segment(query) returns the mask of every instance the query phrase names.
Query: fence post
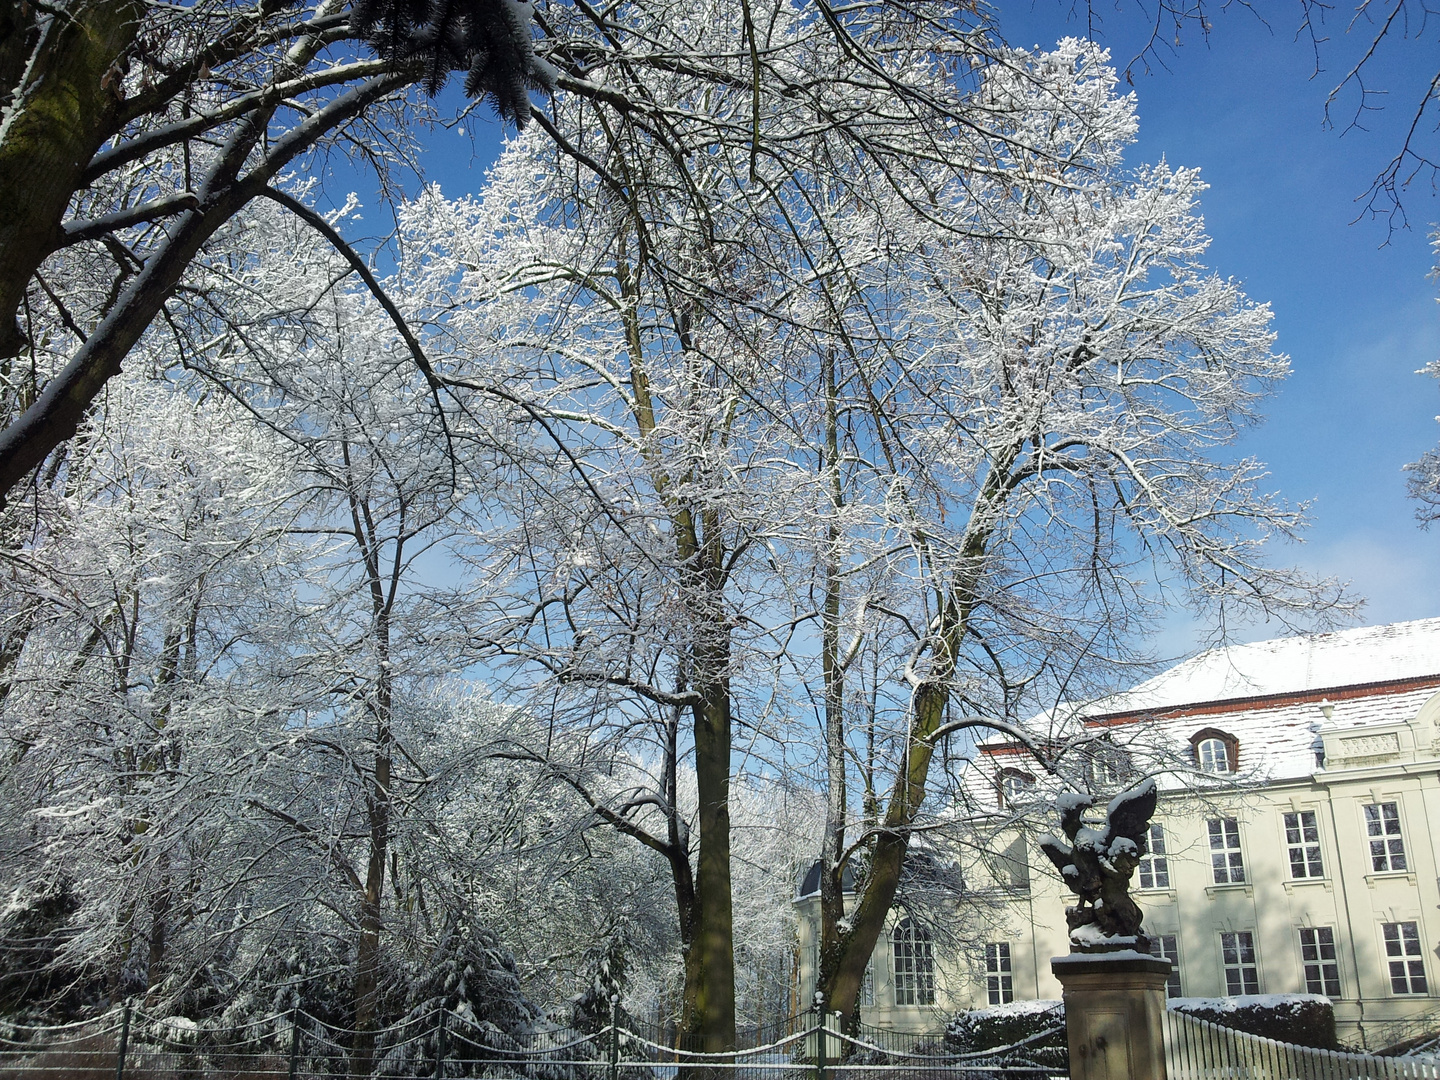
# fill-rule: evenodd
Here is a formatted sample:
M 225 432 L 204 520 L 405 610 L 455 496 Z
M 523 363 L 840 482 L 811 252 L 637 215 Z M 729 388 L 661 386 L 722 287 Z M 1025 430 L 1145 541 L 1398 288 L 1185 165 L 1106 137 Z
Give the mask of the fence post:
M 127 1000 L 124 1007 L 117 1058 L 116 1073 L 116 1080 L 123 1080 L 131 1016 L 131 1003 Z
M 611 1022 L 608 1069 L 607 1074 L 609 1080 L 617 1080 L 618 1074 L 619 1046 L 619 993 L 612 993 L 610 997 L 611 1009 Z
M 296 1080 L 298 1066 L 299 1042 L 298 1007 L 291 1012 L 292 1030 L 292 1039 L 289 1058 L 288 1080 Z
M 444 1005 L 440 1006 L 436 1039 L 434 1077 L 439 1078 L 443 1076 L 445 1050 L 446 1052 L 446 1011 Z
M 826 1080 L 826 1062 L 828 1034 L 824 992 L 816 991 L 814 998 L 814 1010 L 817 1028 L 816 1041 L 816 1080 Z

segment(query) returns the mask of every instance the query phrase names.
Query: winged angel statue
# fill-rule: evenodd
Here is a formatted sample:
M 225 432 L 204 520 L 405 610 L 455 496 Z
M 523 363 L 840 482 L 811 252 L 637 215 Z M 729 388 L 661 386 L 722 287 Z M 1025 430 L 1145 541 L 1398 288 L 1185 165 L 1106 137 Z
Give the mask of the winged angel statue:
M 1148 849 L 1149 823 L 1157 804 L 1157 791 L 1154 779 L 1150 777 L 1109 800 L 1103 825 L 1094 828 L 1085 824 L 1084 815 L 1098 800 L 1091 794 L 1062 793 L 1057 799 L 1060 827 L 1069 843 L 1050 834 L 1040 838 L 1039 845 L 1080 901 L 1065 912 L 1073 952 L 1110 952 L 1131 949 L 1148 954 L 1151 942 L 1141 929 L 1142 911 L 1128 893 L 1131 876 Z

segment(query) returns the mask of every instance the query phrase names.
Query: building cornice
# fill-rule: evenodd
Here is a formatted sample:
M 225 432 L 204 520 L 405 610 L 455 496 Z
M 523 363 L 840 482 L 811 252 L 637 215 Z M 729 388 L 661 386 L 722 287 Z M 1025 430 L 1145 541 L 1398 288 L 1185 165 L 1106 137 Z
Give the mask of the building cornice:
M 1411 678 L 1263 695 L 1105 713 L 1084 717 L 1082 722 L 1088 727 L 1116 726 L 1148 719 L 1165 719 L 1244 712 L 1309 703 L 1334 702 L 1351 699 L 1385 696 L 1435 688 L 1440 690 L 1440 674 Z

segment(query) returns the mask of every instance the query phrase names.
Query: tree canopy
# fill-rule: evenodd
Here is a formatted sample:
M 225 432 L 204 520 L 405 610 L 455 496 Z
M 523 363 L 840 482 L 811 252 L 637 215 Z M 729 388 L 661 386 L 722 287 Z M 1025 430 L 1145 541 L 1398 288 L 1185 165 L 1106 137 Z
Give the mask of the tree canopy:
M 1345 610 L 1335 588 L 1275 564 L 1266 547 L 1304 525 L 1228 447 L 1285 371 L 1263 306 L 1208 268 L 1195 171 L 1125 162 L 1138 120 L 1103 50 L 1072 39 L 1047 52 L 1006 49 L 968 8 L 939 0 L 796 4 L 775 0 L 643 0 L 599 10 L 577 0 L 533 12 L 524 5 L 113 8 L 31 14 L 30 64 L 0 129 L 0 187 L 50 177 L 25 213 L 0 208 L 0 298 L 18 318 L 4 375 L 3 491 L 30 483 L 3 511 L 4 639 L 0 641 L 5 867 L 33 910 L 66 909 L 49 966 L 94 1001 L 140 987 L 192 1012 L 257 978 L 277 983 L 320 969 L 360 1035 L 444 987 L 454 957 L 490 955 L 494 983 L 584 989 L 620 977 L 626 940 L 671 956 L 645 975 L 706 1049 L 732 1050 L 743 989 L 772 982 L 785 938 L 772 914 L 805 850 L 822 857 L 822 985 L 852 1019 L 865 965 L 907 883 L 940 896 L 951 879 L 939 858 L 910 859 L 917 838 L 971 808 L 951 766 L 980 732 L 1004 732 L 1049 769 L 1056 751 L 1017 721 L 1108 687 L 1144 661 L 1143 636 L 1175 597 L 1220 620 L 1238 608 L 1304 622 Z M 398 231 L 381 255 L 355 250 L 342 233 L 356 203 L 322 210 L 305 155 L 348 148 L 384 170 L 405 160 L 431 91 L 453 70 L 526 128 L 467 199 L 430 190 L 397 205 Z M 65 78 L 88 86 L 81 136 L 61 148 L 38 110 L 64 97 Z M 513 966 L 490 934 L 557 906 Z M 258 959 L 288 937 L 307 943 L 283 972 Z M 76 25 L 94 31 L 74 57 L 57 44 Z M 548 110 L 525 104 L 528 89 L 554 86 Z M 519 1025 L 534 1013 L 511 994 L 503 1014 Z M 614 894 L 642 881 L 643 906 Z

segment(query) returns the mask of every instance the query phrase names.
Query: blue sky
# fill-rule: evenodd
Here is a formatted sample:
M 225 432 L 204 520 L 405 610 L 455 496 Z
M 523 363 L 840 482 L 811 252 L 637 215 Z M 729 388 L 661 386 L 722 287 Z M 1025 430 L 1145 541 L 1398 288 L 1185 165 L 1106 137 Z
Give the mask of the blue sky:
M 1134 80 L 1142 129 L 1131 159 L 1198 167 L 1211 187 L 1201 204 L 1213 242 L 1210 266 L 1241 281 L 1252 298 L 1272 303 L 1280 348 L 1292 357 L 1293 376 L 1269 404 L 1266 424 L 1246 434 L 1238 450 L 1269 463 L 1273 488 L 1291 502 L 1310 502 L 1313 522 L 1306 544 L 1275 551 L 1276 558 L 1349 581 L 1368 602 L 1360 621 L 1371 624 L 1440 615 L 1440 529 L 1419 529 L 1401 467 L 1440 441 L 1440 383 L 1414 373 L 1440 353 L 1440 315 L 1428 236 L 1440 206 L 1426 178 L 1405 194 L 1410 228 L 1392 233 L 1383 221 L 1356 221 L 1369 181 L 1399 147 L 1411 103 L 1434 75 L 1440 54 L 1427 40 L 1394 40 L 1378 60 L 1389 107 L 1366 117 L 1368 131 L 1324 128 L 1324 98 L 1363 42 L 1336 24 L 1321 56 L 1328 69 L 1315 76 L 1312 49 L 1294 38 L 1299 5 L 1282 4 L 1269 27 L 1243 7 L 1217 13 L 1208 45 L 1195 34 Z M 448 196 L 472 191 L 499 146 L 500 126 L 477 111 L 467 136 L 439 130 L 432 137 L 425 164 Z M 1049 46 L 1061 35 L 1084 33 L 1084 22 L 1067 21 L 1068 0 L 999 5 L 999 23 L 1012 44 Z M 1107 6 L 1101 39 L 1122 67 L 1143 43 L 1143 21 L 1136 9 Z M 1158 646 L 1162 655 L 1188 653 L 1200 630 L 1179 614 Z M 1244 638 L 1276 636 L 1283 630 L 1274 624 L 1247 629 Z M 1334 115 L 1347 121 L 1356 101 L 1344 97 Z
M 1279 12 L 1269 26 L 1239 6 L 1216 15 L 1209 45 L 1194 37 L 1163 57 L 1168 67 L 1134 77 L 1141 125 L 1133 160 L 1199 167 L 1211 186 L 1201 204 L 1212 239 L 1210 266 L 1241 281 L 1252 298 L 1272 303 L 1280 348 L 1292 357 L 1293 375 L 1269 405 L 1267 423 L 1246 435 L 1240 449 L 1269 463 L 1274 489 L 1291 501 L 1311 502 L 1313 524 L 1306 543 L 1276 556 L 1349 581 L 1369 601 L 1361 621 L 1377 623 L 1440 615 L 1440 529 L 1418 529 L 1401 467 L 1440 441 L 1440 383 L 1413 373 L 1440 353 L 1440 320 L 1429 235 L 1440 206 L 1425 178 L 1404 196 L 1411 228 L 1391 233 L 1383 221 L 1355 221 L 1371 179 L 1401 145 L 1411 106 L 1433 78 L 1440 55 L 1428 41 L 1389 41 L 1375 74 L 1391 92 L 1384 111 L 1367 115 L 1367 131 L 1324 128 L 1324 99 L 1364 43 L 1337 24 L 1320 56 L 1328 69 L 1314 76 L 1314 51 L 1294 38 L 1298 4 L 1265 7 Z M 1012 43 L 1045 45 L 1084 26 L 1064 20 L 1068 3 L 1001 6 L 1001 23 Z M 1103 30 L 1117 66 L 1125 64 L 1144 42 L 1136 13 L 1110 11 Z M 1183 651 L 1190 628 L 1178 620 L 1168 651 Z M 1333 115 L 1343 121 L 1353 115 L 1356 98 L 1343 96 Z M 1279 628 L 1261 626 L 1245 636 L 1270 637 Z

